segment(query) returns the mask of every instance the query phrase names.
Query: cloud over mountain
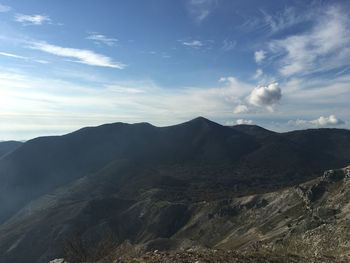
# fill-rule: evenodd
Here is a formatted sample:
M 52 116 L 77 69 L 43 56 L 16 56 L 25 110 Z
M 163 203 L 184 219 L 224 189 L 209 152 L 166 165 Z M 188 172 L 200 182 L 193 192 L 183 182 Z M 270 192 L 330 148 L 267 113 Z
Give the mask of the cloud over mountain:
M 247 113 L 249 112 L 249 108 L 245 105 L 242 104 L 238 105 L 237 105 L 234 110 L 234 113 L 237 114 L 242 114 Z
M 313 126 L 322 127 L 337 126 L 345 124 L 345 122 L 334 115 L 329 115 L 331 116 L 320 116 L 319 118 L 312 120 L 306 120 L 300 119 L 293 121 L 289 121 L 289 124 L 299 126 Z
M 237 125 L 243 125 L 241 124 L 252 125 L 253 123 L 253 121 L 251 120 L 241 119 L 237 119 L 236 122 Z
M 266 86 L 259 86 L 253 89 L 251 93 L 248 98 L 249 103 L 255 106 L 264 107 L 270 107 L 277 103 L 281 100 L 282 96 L 282 92 L 280 88 L 279 87 L 278 83 L 273 83 Z

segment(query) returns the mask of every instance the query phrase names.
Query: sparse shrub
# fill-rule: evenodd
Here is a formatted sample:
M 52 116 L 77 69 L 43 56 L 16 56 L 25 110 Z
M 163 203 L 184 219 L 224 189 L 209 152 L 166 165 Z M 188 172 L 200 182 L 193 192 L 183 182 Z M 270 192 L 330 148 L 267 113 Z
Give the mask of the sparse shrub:
M 101 263 L 110 263 L 115 262 L 115 257 L 113 257 L 113 252 L 118 246 L 118 240 L 112 234 L 108 234 L 98 241 L 97 242 L 86 238 L 79 234 L 77 234 L 72 237 L 66 240 L 63 247 L 64 253 L 64 257 L 68 262 L 79 263 L 93 262 L 98 261 Z

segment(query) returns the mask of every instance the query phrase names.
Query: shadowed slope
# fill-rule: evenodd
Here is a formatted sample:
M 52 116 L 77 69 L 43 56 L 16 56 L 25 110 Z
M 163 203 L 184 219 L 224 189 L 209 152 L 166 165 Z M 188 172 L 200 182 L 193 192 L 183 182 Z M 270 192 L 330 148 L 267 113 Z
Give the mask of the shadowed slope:
M 14 141 L 2 141 L 4 142 L 0 142 L 0 158 L 4 157 L 5 155 L 10 153 L 15 150 L 23 144 L 22 142 Z

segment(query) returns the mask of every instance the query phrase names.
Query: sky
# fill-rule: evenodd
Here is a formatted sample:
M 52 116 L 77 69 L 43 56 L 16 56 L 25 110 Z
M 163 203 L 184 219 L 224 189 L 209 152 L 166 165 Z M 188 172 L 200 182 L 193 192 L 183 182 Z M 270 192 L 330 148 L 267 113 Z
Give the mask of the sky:
M 92 126 L 114 122 L 149 122 L 158 126 L 173 125 L 199 116 L 203 116 L 224 125 L 255 124 L 280 132 L 299 129 L 333 127 L 350 129 L 350 1 L 332 0 L 307 1 L 303 0 L 150 0 L 146 1 L 132 0 L 77 0 L 73 1 L 65 0 L 0 0 L 0 140 L 26 140 L 39 136 L 64 134 L 86 126 Z

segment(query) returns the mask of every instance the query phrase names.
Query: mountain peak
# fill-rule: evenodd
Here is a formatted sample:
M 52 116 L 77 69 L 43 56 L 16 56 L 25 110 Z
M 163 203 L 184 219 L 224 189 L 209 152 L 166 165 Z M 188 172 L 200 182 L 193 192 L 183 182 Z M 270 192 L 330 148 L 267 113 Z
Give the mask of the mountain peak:
M 221 125 L 204 117 L 200 116 L 198 117 L 197 117 L 189 121 L 185 122 L 187 124 L 205 124 L 210 125 L 221 126 Z

